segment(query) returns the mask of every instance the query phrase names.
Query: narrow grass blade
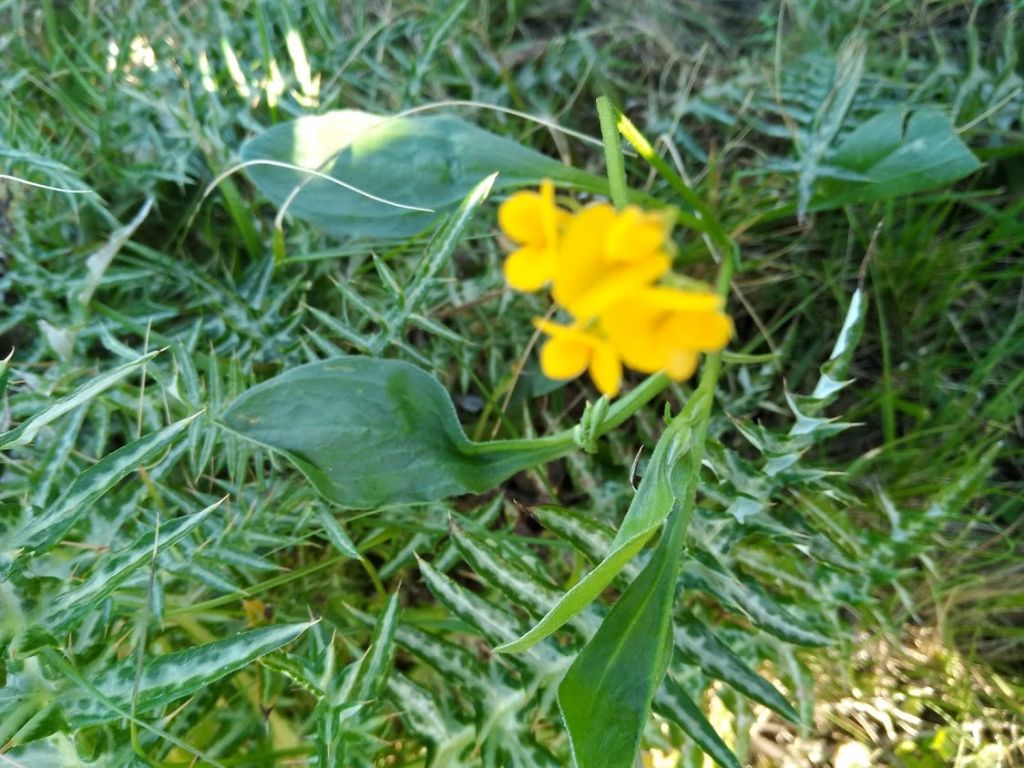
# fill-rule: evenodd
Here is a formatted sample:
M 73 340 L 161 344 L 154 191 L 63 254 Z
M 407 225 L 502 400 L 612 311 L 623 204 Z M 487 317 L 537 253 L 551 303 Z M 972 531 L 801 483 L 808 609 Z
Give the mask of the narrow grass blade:
M 28 419 L 16 428 L 0 435 L 0 449 L 24 446 L 30 444 L 41 429 L 76 407 L 91 400 L 119 382 L 159 354 L 159 349 L 138 359 L 99 376 L 67 395 L 57 400 L 51 405 Z
M 745 696 L 770 708 L 792 722 L 798 722 L 798 714 L 775 687 L 753 670 L 723 642 L 713 635 L 711 631 L 690 614 L 678 616 L 673 636 L 676 647 L 705 674 L 725 682 Z
M 740 768 L 740 763 L 687 693 L 668 675 L 664 684 L 655 697 L 654 707 L 655 711 L 674 722 L 708 755 L 722 768 Z
M 129 709 L 134 694 L 136 710 L 141 712 L 161 706 L 193 693 L 240 669 L 255 660 L 292 642 L 304 633 L 313 623 L 300 623 L 250 630 L 222 640 L 152 658 L 144 663 L 136 688 L 136 663 L 131 657 L 92 677 L 94 687 L 102 699 L 87 691 L 75 690 L 64 693 L 61 698 L 66 717 L 75 728 L 82 728 L 116 719 L 120 715 L 103 704 L 103 698 Z

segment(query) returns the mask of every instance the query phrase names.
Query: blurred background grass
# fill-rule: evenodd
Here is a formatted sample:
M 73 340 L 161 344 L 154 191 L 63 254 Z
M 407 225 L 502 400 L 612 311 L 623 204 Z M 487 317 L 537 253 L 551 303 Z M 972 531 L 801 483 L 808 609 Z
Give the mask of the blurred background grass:
M 381 279 L 406 280 L 419 244 L 370 250 L 331 242 L 297 220 L 286 222 L 286 261 L 275 265 L 270 249 L 274 212 L 239 175 L 227 179 L 204 201 L 205 185 L 233 164 L 239 144 L 266 125 L 334 107 L 390 112 L 442 99 L 475 100 L 523 111 L 598 136 L 594 97 L 606 92 L 713 201 L 744 247 L 734 306 L 743 352 L 779 352 L 786 360 L 787 387 L 798 392 L 828 352 L 864 254 L 870 250 L 871 314 L 849 388 L 837 410 L 860 425 L 832 442 L 820 462 L 851 475 L 867 508 L 911 508 L 945 489 L 956 488 L 956 511 L 929 554 L 910 563 L 850 651 L 814 659 L 819 700 L 815 732 L 788 741 L 789 755 L 756 729 L 752 753 L 766 765 L 805 764 L 850 742 L 884 748 L 896 765 L 1008 765 L 1020 754 L 1024 667 L 1024 531 L 1021 527 L 1024 366 L 1024 93 L 1021 76 L 1022 15 L 1010 3 L 939 0 L 816 2 L 529 3 L 229 2 L 166 4 L 144 0 L 105 3 L 0 1 L 0 171 L 37 182 L 90 191 L 75 197 L 0 181 L 0 357 L 15 349 L 18 367 L 36 377 L 41 398 L 145 348 L 171 346 L 173 359 L 153 368 L 151 388 L 177 388 L 188 402 L 225 403 L 255 376 L 320 355 L 353 350 L 346 337 L 363 324 L 350 293 L 386 304 Z M 865 73 L 852 114 L 870 114 L 890 104 L 936 105 L 946 111 L 986 167 L 954 190 L 812 216 L 803 224 L 774 210 L 797 199 L 797 179 L 778 163 L 829 90 L 843 45 L 866 46 Z M 288 572 L 259 595 L 260 611 L 278 604 L 347 602 L 372 607 L 408 568 L 408 521 L 354 521 L 357 538 L 374 545 L 374 562 L 320 575 L 324 556 L 302 532 L 300 510 L 310 491 L 268 472 L 254 487 L 244 452 L 213 437 L 183 458 L 176 479 L 149 487 L 155 504 L 179 495 L 232 493 L 242 513 L 273 509 L 274 557 L 244 567 Z M 458 257 L 455 274 L 430 315 L 448 334 L 412 332 L 412 346 L 452 390 L 471 435 L 530 429 L 514 374 L 541 303 L 501 292 L 499 243 L 484 227 Z M 601 151 L 510 115 L 462 109 L 461 114 L 558 158 L 601 172 Z M 170 404 L 126 384 L 105 397 L 96 448 L 160 423 Z M 84 262 L 149 200 L 154 209 L 113 260 L 88 306 L 74 300 L 86 273 Z M 571 425 L 586 392 L 572 387 L 552 397 L 547 428 Z M 14 462 L 2 468 L 8 495 L 43 482 L 47 468 Z M 173 615 L 245 619 L 237 602 L 170 606 Z M 611 481 L 629 450 L 624 440 L 614 459 L 594 464 L 594 486 Z M 630 181 L 658 193 L 660 182 L 633 163 Z M 709 278 L 712 265 L 696 262 L 684 243 L 681 256 L 694 276 Z M 238 593 L 213 567 L 204 576 L 213 589 Z M 544 498 L 544 488 L 525 477 L 520 497 Z M 436 618 L 423 591 L 417 610 Z

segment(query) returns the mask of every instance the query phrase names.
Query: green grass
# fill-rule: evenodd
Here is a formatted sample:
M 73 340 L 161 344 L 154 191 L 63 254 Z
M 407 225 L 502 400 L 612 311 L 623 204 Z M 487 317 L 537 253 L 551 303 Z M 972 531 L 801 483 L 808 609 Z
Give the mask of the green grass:
M 887 502 L 932 545 L 895 550 L 892 573 L 872 574 L 871 599 L 855 612 L 859 634 L 894 650 L 896 673 L 862 662 L 867 640 L 849 640 L 839 653 L 803 653 L 824 714 L 850 727 L 810 721 L 803 735 L 828 750 L 847 737 L 879 749 L 881 764 L 912 765 L 882 729 L 872 738 L 841 706 L 857 687 L 890 699 L 918 683 L 942 692 L 917 697 L 923 724 L 903 739 L 923 745 L 946 727 L 964 767 L 992 743 L 1015 749 L 1002 735 L 971 743 L 965 723 L 1019 721 L 1024 678 L 1022 487 L 1024 216 L 1019 183 L 1024 139 L 1020 19 L 1003 3 L 928 2 L 852 3 L 582 5 L 503 3 L 432 4 L 219 2 L 188 5 L 179 17 L 159 3 L 7 2 L 0 2 L 0 172 L 90 194 L 59 194 L 0 180 L 0 358 L 15 350 L 3 424 L 16 425 L 84 382 L 150 350 L 167 348 L 137 374 L 49 426 L 31 446 L 2 454 L 0 489 L 5 518 L 26 507 L 49 508 L 81 474 L 117 448 L 205 408 L 197 426 L 110 491 L 29 575 L 46 589 L 81 584 L 112 540 L 122 545 L 228 496 L 197 536 L 151 559 L 44 658 L 53 685 L 94 664 L 154 657 L 263 626 L 323 618 L 294 647 L 196 692 L 175 718 L 139 717 L 134 746 L 163 764 L 188 765 L 193 758 L 170 737 L 199 748 L 205 764 L 278 766 L 314 753 L 326 722 L 323 686 L 377 696 L 382 684 L 353 664 L 374 641 L 371 626 L 400 585 L 405 632 L 440 633 L 501 682 L 527 672 L 488 659 L 484 642 L 427 590 L 414 555 L 424 555 L 473 593 L 503 599 L 466 565 L 448 521 L 456 514 L 560 586 L 578 578 L 586 564 L 562 539 L 548 535 L 519 507 L 559 497 L 614 525 L 632 494 L 627 477 L 637 446 L 661 429 L 654 409 L 601 445 L 600 453 L 518 476 L 492 497 L 432 504 L 414 518 L 395 511 L 341 518 L 362 559 L 354 559 L 320 522 L 328 508 L 282 458 L 223 434 L 213 420 L 245 387 L 307 361 L 357 351 L 395 301 L 388 284 L 406 285 L 415 273 L 425 242 L 340 244 L 299 220 L 285 218 L 283 262 L 274 255 L 274 211 L 240 173 L 203 198 L 207 183 L 234 163 L 240 143 L 263 128 L 314 111 L 346 107 L 389 113 L 443 99 L 469 99 L 523 111 L 599 137 L 595 97 L 606 92 L 697 187 L 742 245 L 744 260 L 734 282 L 737 351 L 778 354 L 766 366 L 727 367 L 722 398 L 728 412 L 777 428 L 790 423 L 782 391 L 808 392 L 830 350 L 864 261 L 870 316 L 834 415 L 858 425 L 812 451 L 813 464 L 842 473 L 836 498 L 810 499 L 849 525 L 888 531 Z M 387 352 L 430 369 L 452 393 L 468 435 L 514 437 L 571 428 L 594 393 L 576 384 L 540 396 L 530 318 L 546 311 L 543 300 L 502 291 L 500 245 L 486 216 L 424 296 L 423 321 Z M 780 167 L 830 87 L 834 55 L 852 35 L 866 43 L 865 74 L 843 130 L 890 104 L 935 105 L 947 111 L 986 167 L 956 188 L 795 218 L 798 178 Z M 424 739 L 398 713 L 431 696 L 447 720 L 466 725 L 475 693 L 453 692 L 401 635 L 387 704 L 350 713 L 347 764 L 422 765 Z M 81 726 L 14 757 L 23 765 L 129 765 L 136 757 L 125 728 Z M 542 707 L 501 718 L 469 764 L 512 765 L 504 745 L 517 744 L 537 764 L 566 748 L 558 719 Z M 603 151 L 527 121 L 493 111 L 460 109 L 459 114 L 569 163 L 602 172 Z M 151 198 L 154 208 L 116 254 L 86 302 L 87 262 Z M 711 280 L 715 270 L 695 236 L 681 235 L 680 262 L 695 277 Z M 670 199 L 669 187 L 636 158 L 626 158 L 630 184 Z M 11 680 L 30 677 L 38 658 L 7 654 Z M 16 698 L 0 699 L 0 755 L 12 733 L 7 707 Z M 793 692 L 804 677 L 795 662 L 773 673 Z M 754 738 L 751 761 L 775 765 Z M 10 601 L 0 601 L 0 625 L 14 621 Z M 940 518 L 925 515 L 936 498 L 945 502 Z M 689 390 L 678 387 L 668 398 L 675 408 Z M 681 739 L 650 732 L 650 744 Z M 969 670 L 967 687 L 950 671 Z

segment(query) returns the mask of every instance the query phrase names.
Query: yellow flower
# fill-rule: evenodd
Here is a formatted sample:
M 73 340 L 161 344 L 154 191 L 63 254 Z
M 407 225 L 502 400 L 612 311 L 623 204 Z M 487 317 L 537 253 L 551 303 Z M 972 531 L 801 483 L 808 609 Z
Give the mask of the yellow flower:
M 499 222 L 504 232 L 519 246 L 506 260 L 504 270 L 510 287 L 531 292 L 550 282 L 552 299 L 572 315 L 573 325 L 563 325 L 545 320 L 534 320 L 536 327 L 549 337 L 540 349 L 541 369 L 548 378 L 561 381 L 575 378 L 588 371 L 599 391 L 613 397 L 621 389 L 624 365 L 643 373 L 665 372 L 676 381 L 693 376 L 701 354 L 721 350 L 729 341 L 734 329 L 721 297 L 711 292 L 655 285 L 670 270 L 673 245 L 670 236 L 675 214 L 671 208 L 650 213 L 632 205 L 618 211 L 607 203 L 595 203 L 572 215 L 555 204 L 553 184 L 545 180 L 538 191 L 514 193 L 499 209 Z
M 536 291 L 551 281 L 554 276 L 559 256 L 559 235 L 570 214 L 555 204 L 554 187 L 550 181 L 545 180 L 541 183 L 539 192 L 518 192 L 512 195 L 499 207 L 498 216 L 499 225 L 506 235 L 519 247 L 508 256 L 504 264 L 504 271 L 507 282 L 512 288 L 523 291 Z
M 723 311 L 723 300 L 718 294 L 656 286 L 638 291 L 625 300 L 605 310 L 601 317 L 601 324 L 610 343 L 628 367 L 644 373 L 653 373 L 663 369 L 673 380 L 685 380 L 694 374 L 700 353 L 717 351 L 725 347 L 733 332 L 732 320 Z
M 652 284 L 669 270 L 671 263 L 671 242 L 668 237 L 672 223 L 672 210 L 650 213 L 630 205 L 619 213 L 605 202 L 587 207 L 570 219 L 563 237 L 552 288 L 552 297 L 578 320 L 587 321 L 637 291 Z
M 555 380 L 569 380 L 577 377 L 588 369 L 593 382 L 602 393 L 612 397 L 620 391 L 622 380 L 622 362 L 618 353 L 612 345 L 598 333 L 584 329 L 581 325 L 566 326 L 536 318 L 534 325 L 550 337 L 542 346 L 540 352 L 541 369 L 546 377 Z

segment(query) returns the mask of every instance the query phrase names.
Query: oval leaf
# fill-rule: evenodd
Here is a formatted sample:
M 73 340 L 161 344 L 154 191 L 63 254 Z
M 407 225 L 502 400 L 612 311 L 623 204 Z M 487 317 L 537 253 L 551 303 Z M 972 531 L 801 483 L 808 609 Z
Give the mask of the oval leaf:
M 347 508 L 366 508 L 434 501 L 451 496 L 488 491 L 515 473 L 559 457 L 572 448 L 572 442 L 560 436 L 536 440 L 472 442 L 464 434 L 449 395 L 436 379 L 413 365 L 399 361 L 349 356 L 297 367 L 242 394 L 224 414 L 223 425 L 240 436 L 286 454 L 328 500 Z
M 263 161 L 299 166 L 304 171 L 268 164 L 250 164 L 245 170 L 263 193 L 279 206 L 288 201 L 288 212 L 337 237 L 365 236 L 381 238 L 401 238 L 416 234 L 435 224 L 441 214 L 454 208 L 483 177 L 499 172 L 498 189 L 536 184 L 544 178 L 598 192 L 607 188 L 603 179 L 572 168 L 453 116 L 382 116 L 356 110 L 339 110 L 274 126 L 243 145 L 241 155 L 244 162 Z M 314 171 L 345 183 L 345 187 L 307 171 Z

